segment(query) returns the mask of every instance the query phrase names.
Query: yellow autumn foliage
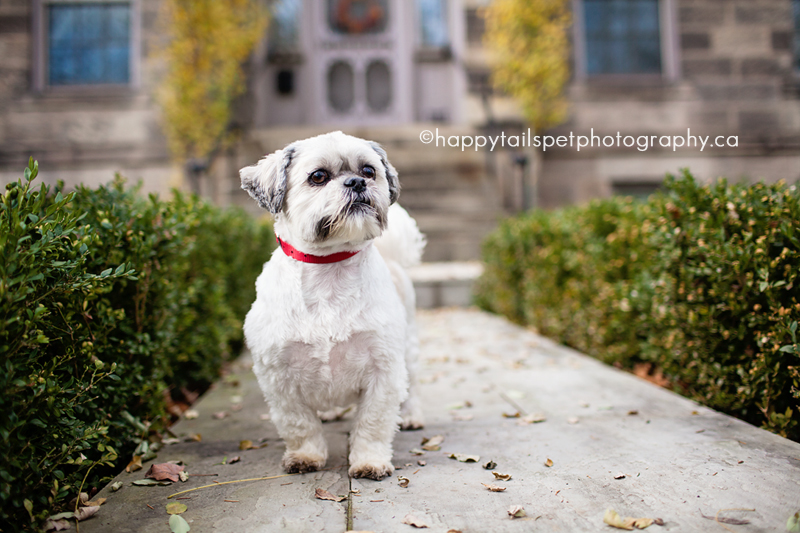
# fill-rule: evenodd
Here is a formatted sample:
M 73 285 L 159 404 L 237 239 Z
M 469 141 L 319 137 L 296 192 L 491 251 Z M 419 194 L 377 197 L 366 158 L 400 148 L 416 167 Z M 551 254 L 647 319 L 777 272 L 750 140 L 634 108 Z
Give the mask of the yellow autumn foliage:
M 225 145 L 228 140 L 228 127 L 235 98 L 244 92 L 246 83 L 242 65 L 263 35 L 267 25 L 268 15 L 260 0 L 164 0 L 166 26 L 170 34 L 168 42 L 162 51 L 167 71 L 158 92 L 158 98 L 162 108 L 164 128 L 173 156 L 180 159 L 207 157 L 217 148 Z
M 528 121 L 538 131 L 562 122 L 567 114 L 567 103 L 562 90 L 569 79 L 569 47 L 568 30 L 571 24 L 571 13 L 568 0 L 495 0 L 485 9 L 486 29 L 484 40 L 487 47 L 494 52 L 495 58 L 492 77 L 494 84 L 518 100 Z

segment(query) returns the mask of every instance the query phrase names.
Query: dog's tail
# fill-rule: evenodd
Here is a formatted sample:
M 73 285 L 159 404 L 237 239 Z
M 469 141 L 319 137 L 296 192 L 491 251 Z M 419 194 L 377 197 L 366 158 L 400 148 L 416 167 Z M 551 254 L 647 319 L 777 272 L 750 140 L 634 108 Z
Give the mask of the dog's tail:
M 388 211 L 388 221 L 387 228 L 379 238 L 375 240 L 375 245 L 383 258 L 388 261 L 394 261 L 406 268 L 419 264 L 426 244 L 425 236 L 420 232 L 414 219 L 398 204 L 393 204 Z

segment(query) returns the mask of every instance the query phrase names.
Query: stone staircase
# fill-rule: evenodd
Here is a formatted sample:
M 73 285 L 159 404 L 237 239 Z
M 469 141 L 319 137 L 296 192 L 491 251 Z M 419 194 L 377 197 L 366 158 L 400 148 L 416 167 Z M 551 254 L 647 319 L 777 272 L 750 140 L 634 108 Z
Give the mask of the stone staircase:
M 428 241 L 423 261 L 467 261 L 479 259 L 481 242 L 504 214 L 499 194 L 493 180 L 486 170 L 486 151 L 461 151 L 457 148 L 439 147 L 423 144 L 419 139 L 420 132 L 426 129 L 434 130 L 437 126 L 423 125 L 412 125 L 388 129 L 384 128 L 352 129 L 344 132 L 360 137 L 377 141 L 385 148 L 391 161 L 399 172 L 402 189 L 400 202 L 416 220 Z M 217 166 L 216 174 L 221 203 L 240 205 L 256 213 L 258 208 L 239 187 L 235 170 L 253 163 L 266 154 L 283 147 L 294 140 L 305 138 L 327 131 L 319 127 L 253 131 L 232 156 Z M 438 126 L 441 135 L 470 135 L 476 132 L 463 128 Z

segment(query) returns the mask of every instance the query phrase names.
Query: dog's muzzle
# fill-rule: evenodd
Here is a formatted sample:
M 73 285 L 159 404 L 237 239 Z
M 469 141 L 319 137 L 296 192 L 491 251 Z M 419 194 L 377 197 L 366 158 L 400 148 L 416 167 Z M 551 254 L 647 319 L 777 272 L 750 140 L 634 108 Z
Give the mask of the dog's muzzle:
M 358 194 L 362 193 L 366 190 L 367 186 L 365 179 L 359 176 L 351 176 L 344 181 L 344 186 L 350 189 L 354 192 Z

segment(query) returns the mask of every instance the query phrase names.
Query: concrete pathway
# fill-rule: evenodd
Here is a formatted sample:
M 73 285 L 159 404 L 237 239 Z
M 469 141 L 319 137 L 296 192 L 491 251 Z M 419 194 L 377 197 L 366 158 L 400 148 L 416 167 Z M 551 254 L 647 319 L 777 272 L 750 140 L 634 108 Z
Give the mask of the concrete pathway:
M 183 515 L 194 532 L 346 531 L 411 532 L 417 529 L 402 522 L 410 513 L 432 532 L 616 531 L 602 522 L 608 507 L 623 516 L 661 518 L 664 526 L 652 525 L 647 531 L 702 532 L 782 532 L 790 515 L 800 510 L 800 445 L 713 411 L 538 336 L 491 315 L 468 309 L 419 311 L 422 341 L 422 390 L 429 425 L 422 431 L 397 433 L 393 463 L 403 468 L 381 482 L 347 479 L 347 420 L 326 424 L 331 451 L 328 471 L 216 486 L 187 493 L 181 501 L 189 508 Z M 173 430 L 184 438 L 199 433 L 203 439 L 166 446 L 154 462 L 183 461 L 190 476 L 188 482 L 154 487 L 131 486 L 149 468 L 116 477 L 124 487 L 113 494 L 107 486 L 98 496 L 109 498 L 96 517 L 80 524 L 81 532 L 170 531 L 165 505 L 170 494 L 212 483 L 283 474 L 278 463 L 284 448 L 270 422 L 262 420 L 267 411 L 246 360 L 241 360 L 233 373 L 202 398 L 195 408 L 199 417 L 178 422 Z M 417 455 L 424 437 L 444 436 L 440 450 Z M 745 525 L 718 524 L 713 519 L 719 510 L 734 508 L 754 511 L 724 511 L 718 516 L 750 521 Z M 314 498 L 317 487 L 348 498 L 338 503 Z M 464 463 L 448 457 L 452 453 L 480 456 L 476 463 Z M 526 517 L 511 519 L 507 511 L 512 505 L 524 506 Z M 512 475 L 509 481 L 498 480 L 483 465 L 492 460 L 495 472 Z M 238 448 L 242 439 L 267 446 L 243 451 Z M 490 492 L 483 483 L 506 487 L 504 492 Z M 407 487 L 401 486 L 399 475 L 409 479 Z M 544 422 L 525 423 L 544 416 Z

